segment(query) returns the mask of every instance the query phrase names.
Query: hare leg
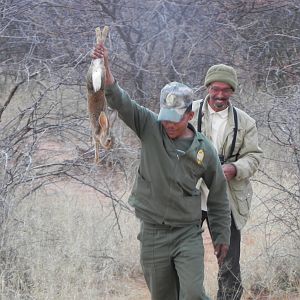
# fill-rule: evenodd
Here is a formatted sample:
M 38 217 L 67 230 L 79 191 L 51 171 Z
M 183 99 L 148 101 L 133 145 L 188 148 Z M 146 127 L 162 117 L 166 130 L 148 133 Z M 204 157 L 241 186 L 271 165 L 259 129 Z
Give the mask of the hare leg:
M 95 163 L 98 164 L 99 162 L 99 148 L 100 144 L 99 141 L 95 140 Z

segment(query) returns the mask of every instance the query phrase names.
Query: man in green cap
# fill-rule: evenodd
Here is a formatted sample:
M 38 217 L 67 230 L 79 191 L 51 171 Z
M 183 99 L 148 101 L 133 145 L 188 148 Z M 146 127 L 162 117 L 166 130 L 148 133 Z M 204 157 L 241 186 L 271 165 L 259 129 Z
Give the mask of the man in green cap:
M 133 101 L 114 79 L 109 67 L 108 52 L 101 42 L 95 48 L 92 55 L 94 59 L 103 58 L 106 70 L 105 93 L 109 106 L 118 111 L 120 117 L 137 135 L 141 142 L 141 155 L 140 164 L 129 202 L 135 209 L 136 216 L 141 220 L 141 228 L 138 237 L 141 244 L 141 263 L 145 279 L 151 293 L 151 300 L 207 300 L 203 285 L 204 272 L 203 261 L 204 253 L 200 222 L 202 213 L 199 189 L 195 187 L 201 177 L 210 189 L 207 204 L 209 212 L 211 230 L 215 253 L 220 264 L 227 253 L 230 236 L 230 212 L 228 199 L 226 193 L 226 181 L 216 151 L 208 140 L 202 134 L 197 132 L 189 122 L 193 116 L 192 108 L 193 94 L 192 89 L 181 83 L 175 82 L 169 83 L 161 90 L 160 103 L 160 111 L 158 115 Z M 91 85 L 91 75 L 89 71 L 87 80 L 89 93 L 94 91 Z
M 258 145 L 258 134 L 255 120 L 243 111 L 233 106 L 230 102 L 230 98 L 236 90 L 238 84 L 236 71 L 230 66 L 220 64 L 209 67 L 205 79 L 205 85 L 207 88 L 208 94 L 204 100 L 193 101 L 193 110 L 195 113 L 192 124 L 210 140 L 215 147 L 219 156 L 223 171 L 227 181 L 227 192 L 229 199 L 231 211 L 231 234 L 229 250 L 222 266 L 220 266 L 218 280 L 219 287 L 217 297 L 218 300 L 240 300 L 243 291 L 241 282 L 240 265 L 240 254 L 241 230 L 245 225 L 249 217 L 249 213 L 252 195 L 252 189 L 249 179 L 257 171 L 262 155 L 262 151 Z M 202 206 L 202 222 L 206 219 L 211 233 L 211 221 L 207 204 L 207 200 L 211 191 L 201 179 L 198 185 L 200 185 Z

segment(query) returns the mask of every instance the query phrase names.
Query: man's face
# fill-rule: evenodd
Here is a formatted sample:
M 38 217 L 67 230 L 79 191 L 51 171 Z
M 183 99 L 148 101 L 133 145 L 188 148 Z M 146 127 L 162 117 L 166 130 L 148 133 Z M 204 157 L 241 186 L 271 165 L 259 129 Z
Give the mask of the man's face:
M 209 85 L 208 89 L 209 97 L 210 95 L 208 102 L 211 107 L 214 111 L 221 111 L 225 109 L 229 106 L 229 99 L 232 94 L 233 94 L 233 90 L 231 86 L 229 84 L 221 82 L 213 82 Z
M 185 113 L 182 118 L 179 122 L 163 121 L 161 121 L 162 124 L 167 134 L 170 139 L 174 139 L 182 137 L 185 137 L 188 129 L 187 126 L 189 121 L 193 118 L 194 112 L 190 111 L 192 112 Z

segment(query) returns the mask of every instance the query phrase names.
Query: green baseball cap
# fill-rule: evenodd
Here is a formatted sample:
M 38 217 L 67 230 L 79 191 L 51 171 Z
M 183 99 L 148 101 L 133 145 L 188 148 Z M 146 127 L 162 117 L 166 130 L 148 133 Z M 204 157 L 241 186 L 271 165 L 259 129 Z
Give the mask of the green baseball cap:
M 164 121 L 179 122 L 182 118 L 188 107 L 192 104 L 193 100 L 193 90 L 184 84 L 177 82 L 171 82 L 163 87 L 161 91 L 160 100 L 160 111 L 158 117 L 158 121 Z

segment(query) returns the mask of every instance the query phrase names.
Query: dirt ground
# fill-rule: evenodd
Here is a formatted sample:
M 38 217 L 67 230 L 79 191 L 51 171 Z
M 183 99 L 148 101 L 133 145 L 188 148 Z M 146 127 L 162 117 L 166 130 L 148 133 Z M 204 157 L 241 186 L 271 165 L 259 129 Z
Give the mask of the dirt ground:
M 205 286 L 209 286 L 209 288 L 215 290 L 209 292 L 209 296 L 210 296 L 212 300 L 216 299 L 217 281 L 216 282 L 218 268 L 217 266 L 216 259 L 213 253 L 213 248 L 209 234 L 207 230 L 203 234 L 203 238 L 205 249 Z M 104 300 L 151 300 L 150 294 L 144 279 L 142 275 L 137 277 L 133 278 L 126 279 L 124 283 L 126 286 L 126 293 L 124 294 L 107 298 Z M 263 293 L 259 295 L 253 296 L 250 291 L 244 291 L 243 295 L 242 300 L 300 300 L 299 295 L 295 294 L 273 296 Z M 246 238 L 246 243 L 248 240 Z

